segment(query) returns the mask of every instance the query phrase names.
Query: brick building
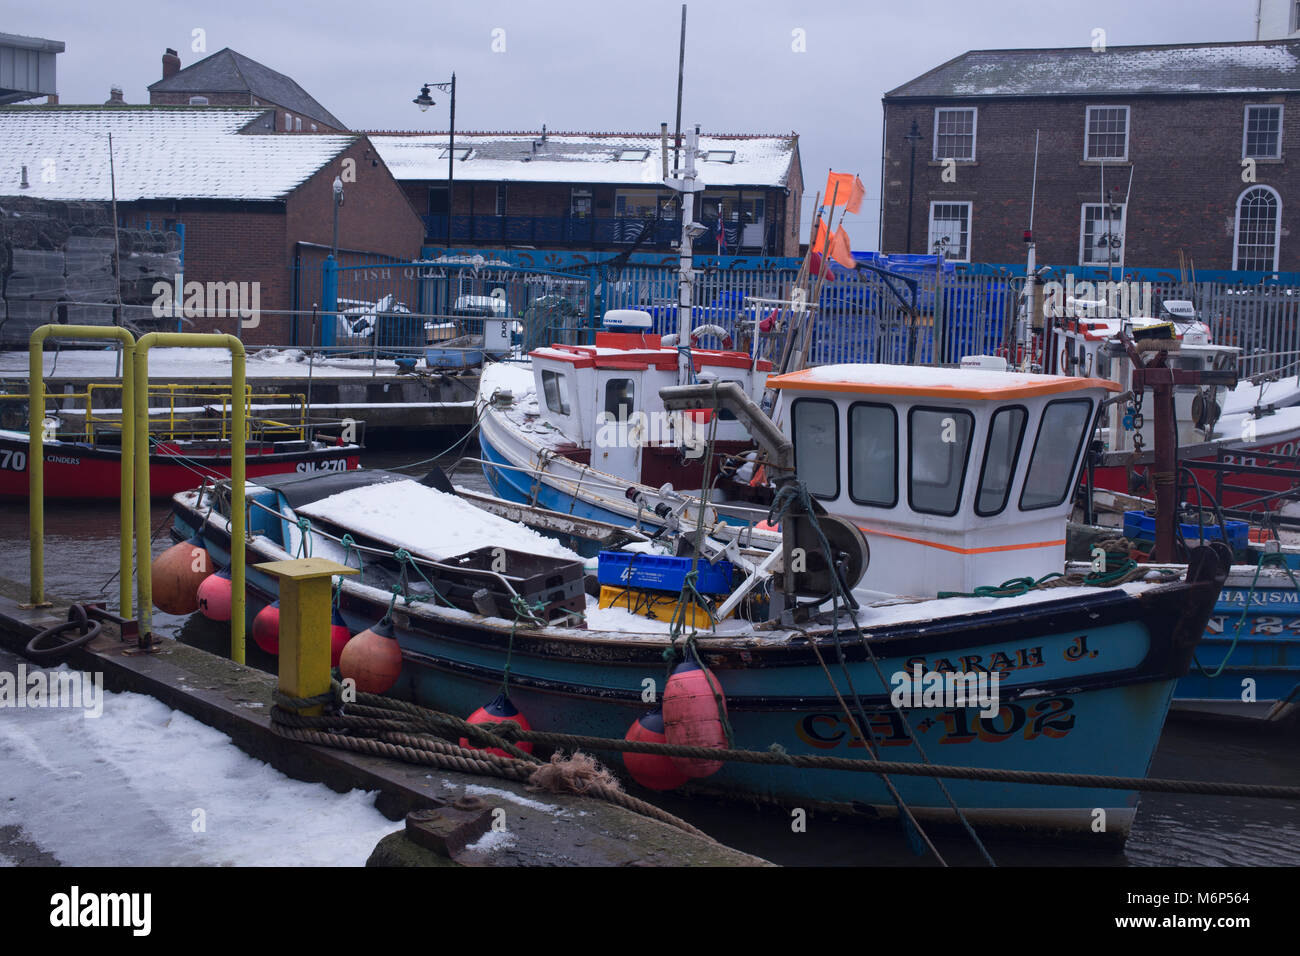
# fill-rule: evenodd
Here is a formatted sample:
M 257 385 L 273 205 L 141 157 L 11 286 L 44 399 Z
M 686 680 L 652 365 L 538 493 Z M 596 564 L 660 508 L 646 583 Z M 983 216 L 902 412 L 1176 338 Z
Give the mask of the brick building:
M 676 247 L 681 225 L 671 191 L 662 186 L 661 135 L 630 133 L 557 133 L 544 130 L 534 133 L 455 132 L 452 244 L 458 247 L 564 249 L 625 249 L 635 244 L 638 250 L 659 251 Z M 708 230 L 694 243 L 697 253 L 719 252 L 718 222 L 722 222 L 722 250 L 727 254 L 792 256 L 799 253 L 798 221 L 803 185 L 797 134 L 783 135 L 701 135 L 696 169 L 706 189 L 697 199 L 696 218 Z M 370 138 L 426 222 L 426 240 L 441 247 L 447 240 L 448 134 L 370 132 Z
M 1300 190 L 1300 40 L 1078 49 L 971 51 L 941 65 L 885 94 L 880 246 L 883 252 L 943 253 L 953 260 L 1023 264 L 1034 175 L 1036 131 L 1039 136 L 1033 234 L 1039 262 L 1058 266 L 1113 265 L 1178 268 L 1180 251 L 1200 269 L 1300 272 L 1300 242 L 1295 241 Z
M 409 260 L 419 256 L 424 224 L 363 134 L 291 136 L 268 132 L 275 116 L 270 110 L 218 107 L 37 107 L 0 108 L 0 201 L 21 196 L 69 205 L 112 201 L 107 136 L 111 132 L 119 225 L 129 228 L 176 231 L 184 238 L 181 250 L 185 283 L 258 283 L 261 317 L 256 325 L 240 328 L 242 338 L 253 344 L 283 344 L 306 337 L 289 316 L 270 313 L 294 308 L 295 264 L 305 248 L 317 253 L 333 241 L 333 179 L 345 178 L 345 200 L 339 211 L 339 248 Z M 235 331 L 238 317 L 203 315 L 184 327 L 191 331 Z M 150 302 L 150 290 L 124 290 L 123 302 Z M 299 298 L 309 304 L 315 289 Z
M 272 108 L 275 112 L 274 122 L 276 131 L 342 133 L 348 128 L 291 78 L 235 51 L 225 48 L 183 69 L 176 50 L 168 48 L 162 58 L 162 78 L 148 87 L 151 105 L 215 105 Z

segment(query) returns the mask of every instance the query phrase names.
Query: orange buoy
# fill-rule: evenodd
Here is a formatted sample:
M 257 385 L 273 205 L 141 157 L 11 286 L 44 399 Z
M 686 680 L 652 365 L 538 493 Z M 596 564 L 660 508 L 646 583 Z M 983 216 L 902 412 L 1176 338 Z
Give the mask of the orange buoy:
M 394 631 L 391 622 L 386 618 L 373 627 L 362 631 L 348 641 L 340 654 L 338 665 L 342 678 L 354 680 L 357 689 L 366 693 L 382 694 L 392 688 L 399 678 L 402 665 L 401 648 L 394 636 Z
M 343 650 L 352 637 L 351 633 L 336 607 L 332 613 L 330 634 L 331 644 L 331 667 L 339 666 L 340 658 Z
M 630 752 L 624 751 L 623 760 L 629 773 L 636 782 L 649 789 L 660 791 L 672 790 L 686 783 L 690 778 L 675 766 L 671 758 L 666 755 Z M 625 735 L 626 740 L 659 743 L 667 742 L 663 713 L 657 708 L 637 718 Z
M 260 649 L 268 654 L 277 655 L 279 648 L 279 640 L 280 612 L 278 600 L 266 606 L 257 614 L 253 621 L 252 630 L 253 640 Z
M 498 723 L 504 720 L 508 720 L 518 723 L 523 730 L 531 730 L 531 725 L 505 693 L 499 695 L 489 703 L 475 711 L 466 721 L 471 724 L 490 723 Z M 525 753 L 532 754 L 533 746 L 532 742 L 519 742 L 515 745 Z M 487 748 L 487 753 L 505 757 L 512 756 L 499 748 Z M 467 738 L 462 737 L 459 741 L 460 746 L 472 749 L 482 749 L 471 744 Z
M 728 743 L 722 718 L 726 715 L 726 702 L 716 677 L 688 650 L 686 659 L 675 668 L 666 685 L 662 700 L 666 740 L 673 745 L 727 749 Z M 671 761 L 677 769 L 691 778 L 706 777 L 720 770 L 724 762 L 692 758 L 670 757 Z
M 223 569 L 209 576 L 199 585 L 197 595 L 199 612 L 209 619 L 218 622 L 227 622 L 231 620 L 232 606 L 232 584 L 229 569 Z
M 152 595 L 153 604 L 164 612 L 172 614 L 188 614 L 198 609 L 198 588 L 215 569 L 201 537 L 196 534 L 188 540 L 174 545 L 155 558 L 151 565 Z

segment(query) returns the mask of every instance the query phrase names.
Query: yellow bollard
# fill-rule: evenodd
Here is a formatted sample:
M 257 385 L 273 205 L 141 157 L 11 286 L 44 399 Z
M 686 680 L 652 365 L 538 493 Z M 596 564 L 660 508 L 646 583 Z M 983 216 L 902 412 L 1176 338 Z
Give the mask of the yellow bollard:
M 356 575 L 359 571 L 323 558 L 300 559 L 260 563 L 254 568 L 279 579 L 280 622 L 279 637 L 279 691 L 289 697 L 306 698 L 328 692 L 330 688 L 332 577 L 336 575 Z M 322 707 L 316 706 L 300 711 L 305 716 L 321 715 Z

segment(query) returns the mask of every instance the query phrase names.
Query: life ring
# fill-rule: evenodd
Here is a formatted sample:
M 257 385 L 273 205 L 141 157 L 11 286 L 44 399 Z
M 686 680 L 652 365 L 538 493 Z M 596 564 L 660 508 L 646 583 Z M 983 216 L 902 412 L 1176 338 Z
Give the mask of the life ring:
M 733 338 L 723 327 L 713 324 L 706 324 L 693 328 L 690 335 L 691 347 L 698 347 L 698 339 L 704 335 L 712 335 L 720 339 L 723 350 L 730 350 L 733 346 Z

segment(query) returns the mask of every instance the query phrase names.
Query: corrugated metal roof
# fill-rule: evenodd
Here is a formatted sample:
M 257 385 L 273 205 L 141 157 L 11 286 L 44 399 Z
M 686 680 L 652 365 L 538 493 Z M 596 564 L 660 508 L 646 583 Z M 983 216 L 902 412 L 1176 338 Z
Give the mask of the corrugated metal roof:
M 456 180 L 504 182 L 559 182 L 659 186 L 662 173 L 659 133 L 579 133 L 561 132 L 535 133 L 456 132 Z M 797 147 L 798 135 L 733 135 L 701 135 L 696 170 L 705 186 L 787 187 Z M 368 136 L 398 181 L 445 180 L 447 173 L 448 134 L 398 134 L 374 132 Z M 461 149 L 470 149 L 467 159 L 461 159 Z M 712 151 L 716 159 L 706 159 Z
M 147 88 L 152 92 L 174 92 L 200 94 L 210 92 L 247 93 L 301 115 L 315 119 L 337 129 L 347 129 L 345 125 L 313 98 L 293 79 L 231 49 L 225 48 L 183 69 L 172 76 L 152 84 Z
M 884 98 L 1087 96 L 1290 92 L 1300 90 L 1300 39 L 1257 42 L 1182 45 L 1109 47 L 1096 53 L 1090 48 L 969 51 L 886 93 Z
M 117 200 L 126 201 L 149 199 L 201 199 L 267 201 L 285 197 L 355 141 L 357 136 L 332 134 L 261 134 L 240 132 L 268 110 L 256 108 L 118 106 L 101 108 L 32 106 L 0 108 L 0 196 L 29 196 L 43 199 L 109 201 L 112 197 L 107 136 L 112 133 Z M 29 188 L 20 188 L 22 166 L 27 166 Z

